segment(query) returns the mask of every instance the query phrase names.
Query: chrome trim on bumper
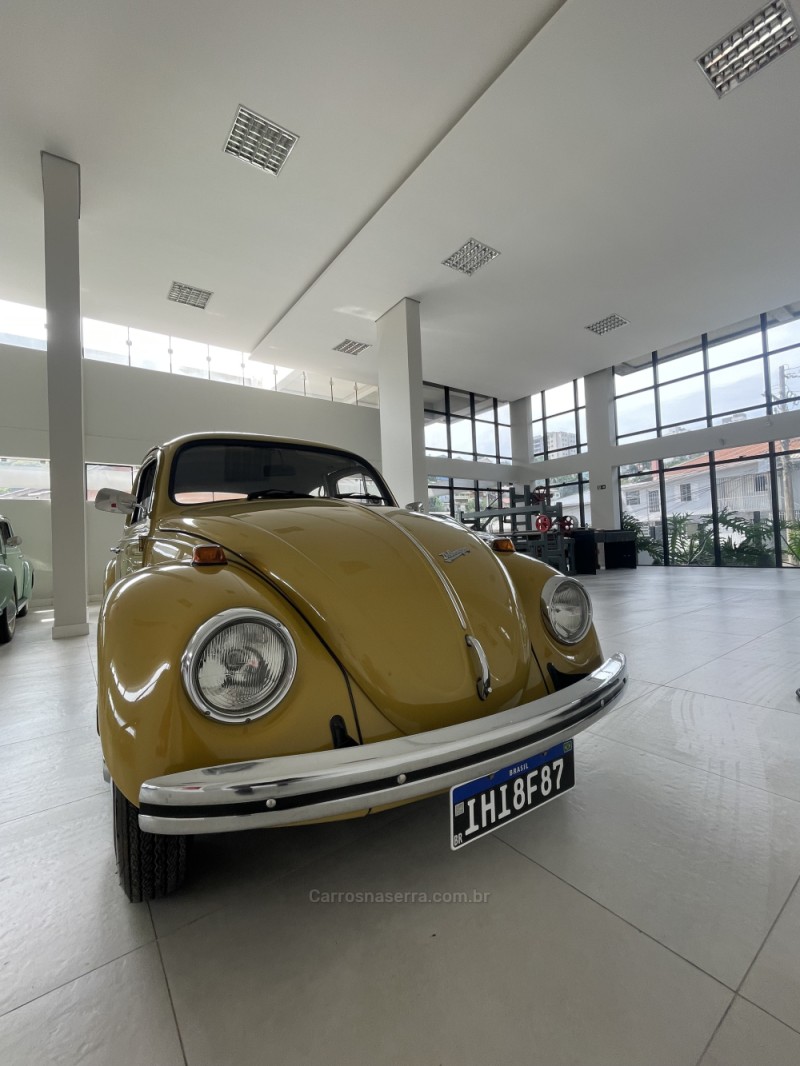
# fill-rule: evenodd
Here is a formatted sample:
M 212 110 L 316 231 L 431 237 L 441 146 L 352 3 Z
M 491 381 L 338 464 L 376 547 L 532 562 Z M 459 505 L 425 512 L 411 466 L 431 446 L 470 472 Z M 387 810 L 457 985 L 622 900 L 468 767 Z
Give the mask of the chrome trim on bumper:
M 627 682 L 626 656 L 616 653 L 585 678 L 563 690 L 503 712 L 451 726 L 386 741 L 345 748 L 203 768 L 144 781 L 139 794 L 139 826 L 143 831 L 173 835 L 223 832 L 312 821 L 426 796 L 487 774 L 575 736 L 607 714 Z

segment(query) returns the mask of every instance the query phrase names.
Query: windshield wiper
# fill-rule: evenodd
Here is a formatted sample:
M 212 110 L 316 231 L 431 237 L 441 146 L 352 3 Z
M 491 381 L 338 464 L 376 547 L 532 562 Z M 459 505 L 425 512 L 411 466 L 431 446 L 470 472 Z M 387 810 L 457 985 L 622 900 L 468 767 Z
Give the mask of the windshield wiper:
M 288 489 L 267 488 L 250 493 L 246 496 L 248 501 L 271 498 L 302 498 L 306 499 L 310 498 L 309 494 L 296 492 Z

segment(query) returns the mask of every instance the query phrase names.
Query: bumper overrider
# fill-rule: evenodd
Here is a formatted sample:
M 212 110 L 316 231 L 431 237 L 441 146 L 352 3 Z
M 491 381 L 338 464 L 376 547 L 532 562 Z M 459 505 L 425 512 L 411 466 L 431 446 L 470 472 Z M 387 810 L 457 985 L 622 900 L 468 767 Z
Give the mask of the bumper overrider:
M 143 831 L 169 835 L 212 833 L 295 824 L 359 812 L 437 793 L 543 751 L 593 725 L 609 711 L 628 681 L 625 655 L 615 654 L 589 675 L 565 689 L 499 713 L 452 726 L 365 745 L 202 768 L 144 781 L 139 796 L 139 826 Z

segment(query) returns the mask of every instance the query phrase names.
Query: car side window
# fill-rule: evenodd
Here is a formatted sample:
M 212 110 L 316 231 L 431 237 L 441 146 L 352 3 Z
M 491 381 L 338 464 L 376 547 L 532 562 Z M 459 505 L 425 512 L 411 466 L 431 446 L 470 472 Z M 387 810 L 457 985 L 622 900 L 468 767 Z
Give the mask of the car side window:
M 7 542 L 13 534 L 10 526 L 7 521 L 0 521 L 0 538 L 3 542 Z
M 372 478 L 365 472 L 351 472 L 337 479 L 333 484 L 331 494 L 338 498 L 353 498 L 363 502 L 375 504 L 385 504 L 381 491 Z
M 136 494 L 137 504 L 132 513 L 129 524 L 134 524 L 143 520 L 150 514 L 152 507 L 156 469 L 156 462 L 152 461 L 142 468 L 137 481 Z

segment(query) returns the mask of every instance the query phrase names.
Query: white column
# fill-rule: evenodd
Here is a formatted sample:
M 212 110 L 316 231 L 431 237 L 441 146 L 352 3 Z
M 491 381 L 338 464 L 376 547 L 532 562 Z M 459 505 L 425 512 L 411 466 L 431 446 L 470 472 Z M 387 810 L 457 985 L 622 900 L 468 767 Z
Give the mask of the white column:
M 427 475 L 425 459 L 424 408 L 419 302 L 405 297 L 377 321 L 382 471 L 401 507 L 412 501 L 422 501 L 424 511 L 428 509 Z
M 585 376 L 586 416 L 591 499 L 591 526 L 600 529 L 616 529 L 620 527 L 618 467 L 614 463 L 614 454 L 616 450 L 615 431 L 613 370 L 609 368 Z
M 41 158 L 44 200 L 44 216 L 47 347 L 54 621 L 52 638 L 86 635 L 89 631 L 87 609 L 83 414 L 79 255 L 80 167 L 74 162 L 42 152 Z
M 512 465 L 527 465 L 532 462 L 533 450 L 532 416 L 530 396 L 526 396 L 510 403 L 511 440 Z M 518 482 L 513 485 L 518 494 L 524 492 L 525 484 Z

